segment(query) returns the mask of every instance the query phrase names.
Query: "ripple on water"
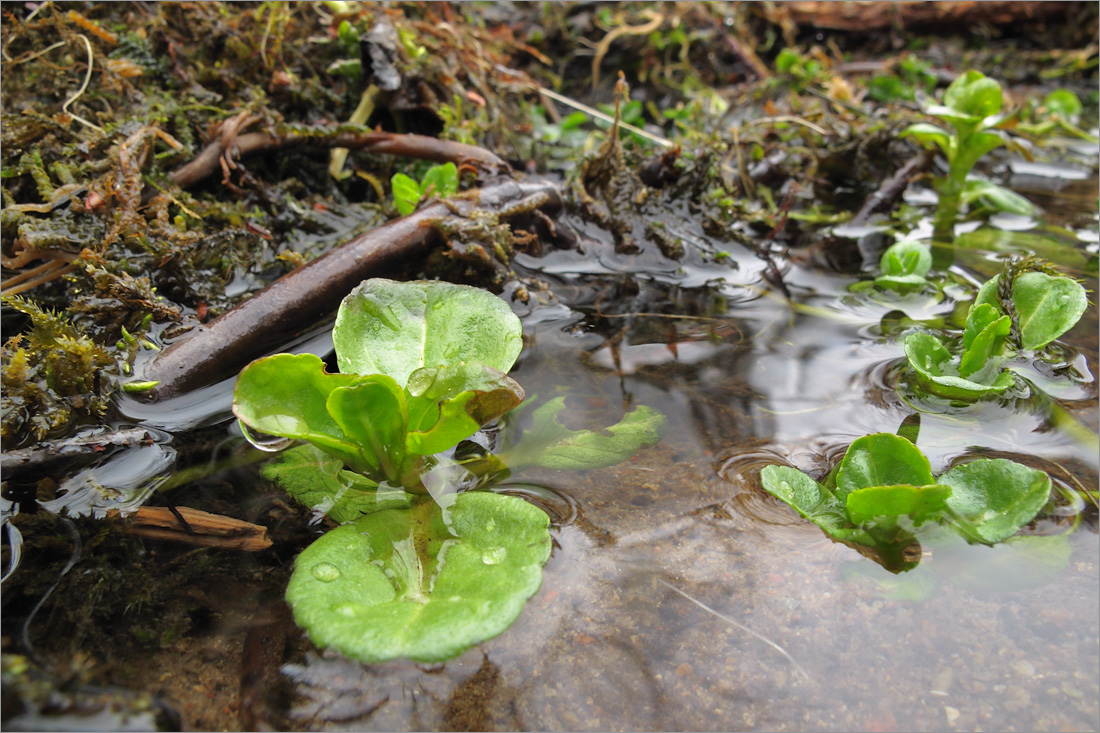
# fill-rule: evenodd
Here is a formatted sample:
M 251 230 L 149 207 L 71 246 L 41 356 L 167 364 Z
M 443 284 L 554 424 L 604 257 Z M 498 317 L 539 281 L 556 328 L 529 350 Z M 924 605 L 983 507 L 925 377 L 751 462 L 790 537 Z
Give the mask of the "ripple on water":
M 849 439 L 831 439 L 827 437 L 804 447 L 793 447 L 781 444 L 769 444 L 726 450 L 716 462 L 716 471 L 720 478 L 732 487 L 735 492 L 723 503 L 732 515 L 748 520 L 746 528 L 765 525 L 769 536 L 775 535 L 778 527 L 780 536 L 791 539 L 798 544 L 813 544 L 823 537 L 818 528 L 804 519 L 788 506 L 768 493 L 761 485 L 760 473 L 767 465 L 783 465 L 798 469 L 820 480 L 843 457 Z

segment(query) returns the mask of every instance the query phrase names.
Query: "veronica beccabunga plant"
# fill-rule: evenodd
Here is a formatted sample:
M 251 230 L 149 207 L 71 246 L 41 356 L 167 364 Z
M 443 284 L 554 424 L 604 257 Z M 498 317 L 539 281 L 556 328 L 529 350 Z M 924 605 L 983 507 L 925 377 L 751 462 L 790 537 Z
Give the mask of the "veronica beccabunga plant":
M 665 418 L 643 405 L 602 433 L 569 430 L 558 423 L 559 401 L 550 401 L 533 412 L 534 427 L 497 457 L 486 452 L 463 461 L 451 450 L 518 405 L 526 395 L 507 373 L 522 349 L 521 323 L 504 301 L 480 289 L 437 282 L 397 282 L 377 278 L 364 282 L 341 303 L 332 335 L 339 373 L 329 373 L 318 356 L 281 354 L 257 360 L 243 370 L 235 387 L 233 409 L 250 440 L 260 433 L 307 442 L 283 453 L 262 472 L 295 498 L 342 525 L 319 538 L 299 556 L 286 593 L 296 619 L 316 642 L 368 663 L 404 656 L 423 662 L 440 662 L 504 631 L 518 616 L 526 600 L 538 589 L 551 546 L 548 515 L 520 498 L 486 491 L 459 491 L 480 486 L 486 476 L 498 475 L 521 462 L 556 468 L 591 468 L 615 464 L 661 439 Z
M 914 568 L 920 561 L 919 537 L 927 524 L 948 527 L 971 543 L 996 544 L 1012 537 L 1036 516 L 1050 498 L 1052 485 L 1049 477 L 1043 472 L 1006 459 L 979 459 L 957 466 L 937 477 L 933 475 L 928 459 L 909 439 L 886 432 L 860 437 L 851 444 L 839 465 L 820 482 L 791 466 L 767 465 L 760 474 L 763 488 L 822 529 L 828 536 L 872 554 L 886 569 L 896 573 Z
M 928 332 L 920 331 L 909 334 L 904 343 L 907 361 L 923 389 L 938 396 L 960 401 L 973 401 L 1004 392 L 1016 383 L 1014 375 L 1003 367 L 1009 358 L 1021 350 L 1039 350 L 1052 342 L 1076 324 L 1089 305 L 1084 287 L 1072 279 L 1061 274 L 1037 258 L 1028 257 L 1007 262 L 1003 271 L 982 286 L 969 310 L 963 334 L 946 342 Z
M 940 241 L 952 240 L 953 227 L 962 205 L 980 199 L 994 209 L 1018 214 L 1032 214 L 1036 209 L 1027 199 L 1005 188 L 988 181 L 968 177 L 978 160 L 991 151 L 1010 142 L 1006 134 L 996 128 L 1009 117 L 1002 114 L 1003 94 L 999 82 L 971 69 L 960 76 L 946 89 L 942 104 L 926 105 L 924 112 L 941 119 L 951 127 L 950 131 L 929 123 L 917 123 L 907 128 L 903 134 L 911 136 L 923 145 L 938 147 L 945 157 L 949 166 L 947 174 L 935 182 L 939 203 L 934 221 L 935 238 Z

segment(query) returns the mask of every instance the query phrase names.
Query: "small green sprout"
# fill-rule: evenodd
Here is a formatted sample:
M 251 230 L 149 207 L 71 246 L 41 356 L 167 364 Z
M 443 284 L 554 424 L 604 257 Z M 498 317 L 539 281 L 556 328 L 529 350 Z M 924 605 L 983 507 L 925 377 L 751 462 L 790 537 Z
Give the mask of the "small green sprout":
M 431 167 L 419 183 L 406 174 L 398 173 L 393 176 L 391 182 L 395 205 L 402 216 L 406 216 L 414 211 L 422 198 L 432 196 L 443 198 L 454 195 L 458 190 L 458 179 L 457 168 L 453 162 Z

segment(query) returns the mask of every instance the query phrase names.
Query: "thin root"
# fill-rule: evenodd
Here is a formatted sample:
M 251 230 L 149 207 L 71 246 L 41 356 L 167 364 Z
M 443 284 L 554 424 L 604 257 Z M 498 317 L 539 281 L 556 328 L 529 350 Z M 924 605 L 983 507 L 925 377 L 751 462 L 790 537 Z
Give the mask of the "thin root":
M 804 668 L 795 661 L 787 651 L 774 642 L 728 616 L 713 609 L 692 596 L 658 577 L 657 581 L 690 601 L 704 610 L 767 644 L 776 650 L 789 661 L 792 666 L 808 681 L 813 681 Z

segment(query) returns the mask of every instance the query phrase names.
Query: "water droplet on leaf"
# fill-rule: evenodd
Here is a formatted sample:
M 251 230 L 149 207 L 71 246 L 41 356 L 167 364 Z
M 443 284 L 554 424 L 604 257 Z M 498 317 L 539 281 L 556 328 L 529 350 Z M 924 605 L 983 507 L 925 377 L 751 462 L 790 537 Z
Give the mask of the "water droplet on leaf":
M 335 565 L 325 562 L 321 562 L 313 566 L 311 570 L 315 578 L 320 581 L 327 583 L 332 582 L 341 577 L 342 573 Z
M 248 442 L 257 449 L 266 452 L 278 452 L 286 448 L 294 442 L 293 439 L 254 432 L 243 422 L 239 422 L 242 433 Z
M 485 565 L 494 565 L 499 564 L 504 561 L 507 555 L 507 550 L 503 547 L 493 547 L 485 550 L 482 555 L 482 560 Z

